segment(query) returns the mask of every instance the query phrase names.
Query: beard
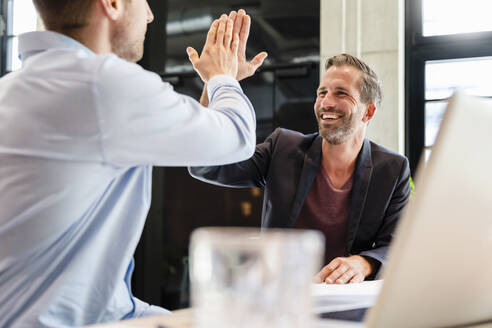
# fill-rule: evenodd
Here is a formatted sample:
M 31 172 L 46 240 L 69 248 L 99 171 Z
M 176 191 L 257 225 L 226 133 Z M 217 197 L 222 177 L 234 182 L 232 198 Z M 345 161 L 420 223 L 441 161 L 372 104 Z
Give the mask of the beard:
M 143 36 L 133 37 L 136 27 L 132 25 L 132 21 L 128 10 L 125 15 L 125 18 L 122 23 L 116 26 L 113 31 L 110 40 L 113 53 L 114 53 L 121 58 L 132 62 L 136 62 L 140 60 L 143 56 L 144 49 L 145 31 L 140 34 Z
M 356 117 L 359 115 L 354 115 L 357 113 L 353 113 L 349 116 L 342 116 L 341 122 L 337 122 L 337 125 L 324 126 L 322 125 L 321 110 L 317 116 L 318 125 L 319 129 L 319 134 L 330 144 L 334 145 L 338 145 L 342 144 L 348 140 L 354 133 L 356 129 Z M 330 112 L 340 114 L 344 113 L 337 111 L 330 111 Z

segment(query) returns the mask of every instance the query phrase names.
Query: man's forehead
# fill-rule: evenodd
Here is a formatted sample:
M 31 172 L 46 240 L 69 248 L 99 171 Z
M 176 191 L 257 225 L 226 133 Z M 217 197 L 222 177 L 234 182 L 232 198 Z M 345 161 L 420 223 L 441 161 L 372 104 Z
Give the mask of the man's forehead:
M 362 72 L 358 69 L 352 66 L 345 65 L 343 66 L 333 66 L 328 69 L 324 74 L 321 82 L 319 88 L 325 88 L 332 84 L 337 85 L 343 87 L 358 86 L 359 81 L 362 76 Z

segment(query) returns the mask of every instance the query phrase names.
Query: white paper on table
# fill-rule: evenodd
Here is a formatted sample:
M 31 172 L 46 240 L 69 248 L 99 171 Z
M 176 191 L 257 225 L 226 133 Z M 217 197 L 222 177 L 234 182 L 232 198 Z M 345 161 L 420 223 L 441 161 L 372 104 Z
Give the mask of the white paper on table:
M 340 285 L 336 284 L 312 284 L 313 310 L 316 313 L 325 313 L 343 311 L 371 307 L 375 302 L 384 280 L 376 280 L 374 281 L 365 281 L 361 283 L 347 284 Z

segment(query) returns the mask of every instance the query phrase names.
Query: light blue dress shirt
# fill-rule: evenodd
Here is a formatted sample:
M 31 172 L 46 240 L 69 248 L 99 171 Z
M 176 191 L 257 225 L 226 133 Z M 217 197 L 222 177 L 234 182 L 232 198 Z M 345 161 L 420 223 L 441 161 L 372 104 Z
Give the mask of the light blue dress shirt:
M 133 298 L 129 286 L 133 263 L 133 254 L 141 234 L 150 203 L 152 166 L 218 165 L 243 160 L 253 155 L 255 144 L 255 117 L 253 108 L 236 81 L 228 76 L 215 76 L 208 82 L 209 109 L 204 108 L 192 98 L 178 94 L 156 74 L 147 71 L 112 54 L 97 55 L 73 39 L 54 32 L 32 32 L 20 36 L 19 49 L 23 62 L 22 69 L 0 79 L 0 327 L 54 327 L 77 326 L 118 320 L 139 315 L 143 303 Z

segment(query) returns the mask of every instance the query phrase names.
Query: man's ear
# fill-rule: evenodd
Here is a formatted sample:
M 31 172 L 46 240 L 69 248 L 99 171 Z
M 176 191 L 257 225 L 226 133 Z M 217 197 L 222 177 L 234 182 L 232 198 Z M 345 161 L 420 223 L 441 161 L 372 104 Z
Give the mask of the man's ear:
M 121 17 L 123 13 L 123 5 L 122 0 L 96 0 L 103 12 L 108 18 L 114 21 Z
M 372 102 L 365 105 L 366 109 L 365 113 L 362 119 L 364 123 L 365 122 L 369 122 L 374 116 L 376 112 L 376 107 L 374 103 Z

